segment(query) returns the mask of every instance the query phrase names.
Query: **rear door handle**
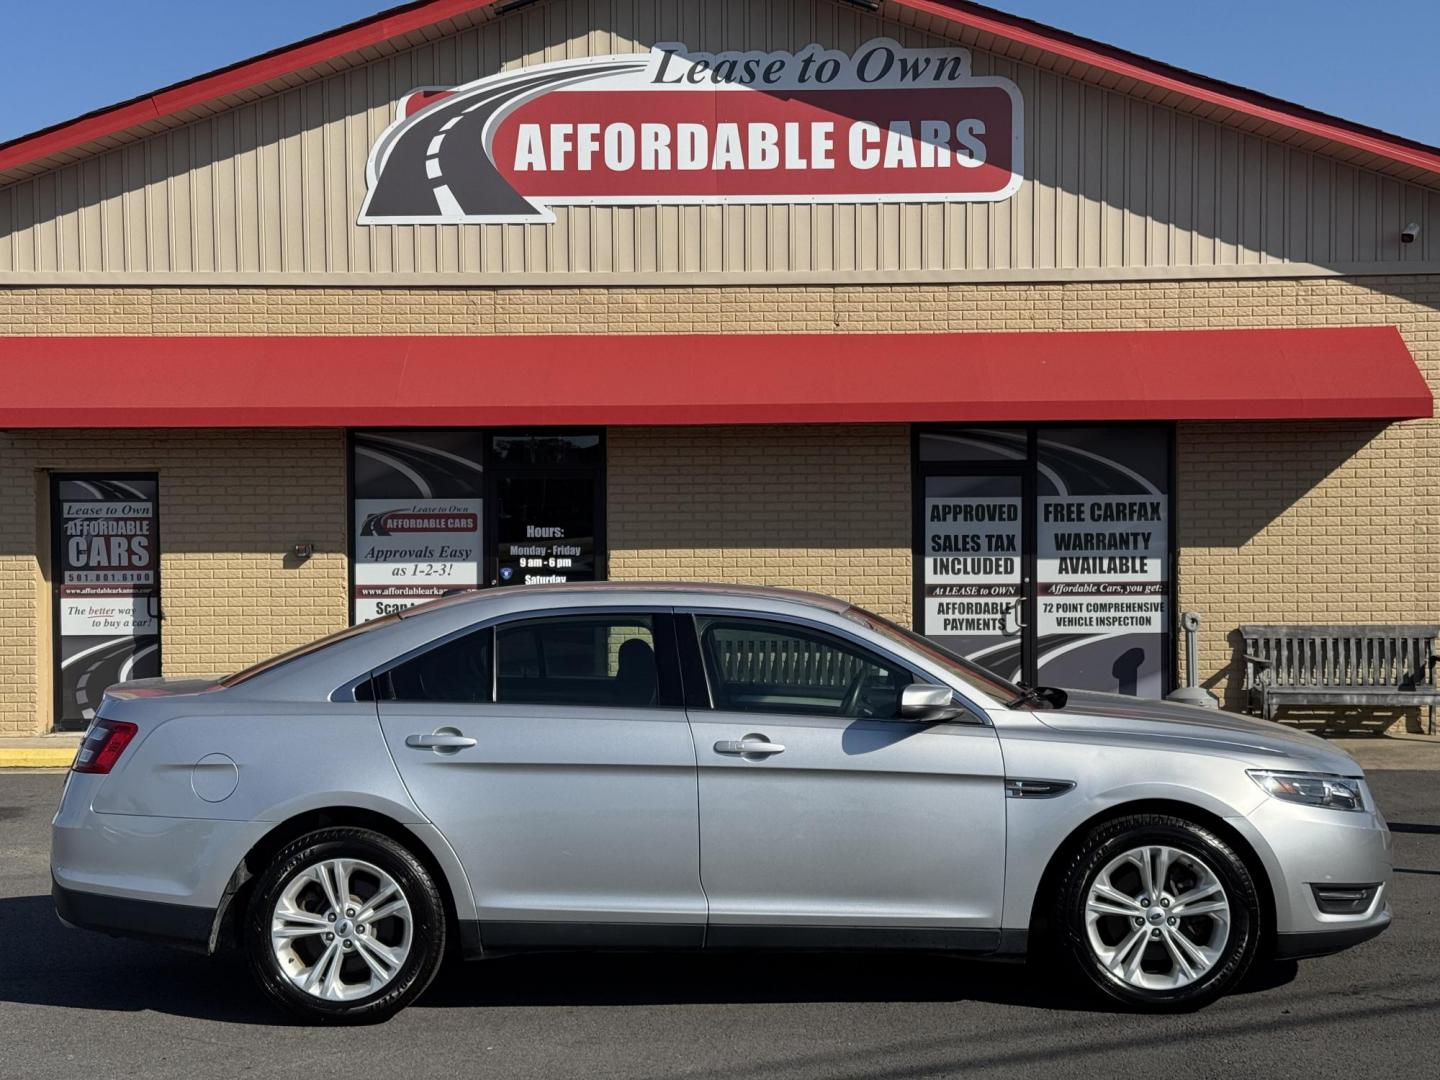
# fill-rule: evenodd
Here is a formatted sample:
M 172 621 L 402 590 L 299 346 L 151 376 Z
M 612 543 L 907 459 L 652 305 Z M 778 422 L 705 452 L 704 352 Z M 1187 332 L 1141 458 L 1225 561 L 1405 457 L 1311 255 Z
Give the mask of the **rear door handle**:
M 412 734 L 406 737 L 405 744 L 410 748 L 429 749 L 439 752 L 452 752 L 477 746 L 477 740 L 454 732 L 442 732 L 426 734 Z
M 719 740 L 713 745 L 716 753 L 731 755 L 750 755 L 767 756 L 784 752 L 785 748 L 782 744 L 771 742 L 763 736 L 747 736 L 740 740 Z

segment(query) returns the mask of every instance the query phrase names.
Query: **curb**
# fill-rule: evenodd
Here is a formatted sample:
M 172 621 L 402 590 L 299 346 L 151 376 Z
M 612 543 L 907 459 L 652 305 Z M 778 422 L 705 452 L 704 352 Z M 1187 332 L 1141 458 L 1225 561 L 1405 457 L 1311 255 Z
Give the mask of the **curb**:
M 74 747 L 34 748 L 27 747 L 7 748 L 0 747 L 0 769 L 19 768 L 68 768 L 74 759 L 76 751 Z

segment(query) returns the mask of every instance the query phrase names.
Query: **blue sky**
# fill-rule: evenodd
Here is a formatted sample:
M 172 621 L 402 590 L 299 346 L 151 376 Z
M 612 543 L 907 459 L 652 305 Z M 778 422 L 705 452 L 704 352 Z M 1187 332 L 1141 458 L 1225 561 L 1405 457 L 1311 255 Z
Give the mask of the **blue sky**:
M 1440 144 L 1440 65 L 1435 62 L 1435 42 L 1440 39 L 1440 4 L 1433 0 L 1383 0 L 1379 3 L 1327 0 L 992 0 L 993 6 L 1191 69 L 1431 144 Z M 392 7 L 392 0 L 240 0 L 228 4 L 192 0 L 77 0 L 64 4 L 5 4 L 5 62 L 0 67 L 0 93 L 9 104 L 0 117 L 0 140 L 8 139 Z

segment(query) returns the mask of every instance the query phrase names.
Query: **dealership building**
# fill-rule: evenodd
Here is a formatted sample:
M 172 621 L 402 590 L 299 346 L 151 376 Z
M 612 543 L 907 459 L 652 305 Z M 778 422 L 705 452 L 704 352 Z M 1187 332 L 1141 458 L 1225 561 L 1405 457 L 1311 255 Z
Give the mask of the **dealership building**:
M 108 684 L 130 677 L 216 674 L 454 589 L 602 578 L 758 582 L 828 592 L 909 625 L 1011 678 L 1157 697 L 1177 686 L 1179 613 L 1200 613 L 1199 678 L 1230 707 L 1243 707 L 1240 625 L 1437 622 L 1440 435 L 1431 404 L 1440 361 L 1440 150 L 959 0 L 428 0 L 0 145 L 0 735 L 82 727 Z

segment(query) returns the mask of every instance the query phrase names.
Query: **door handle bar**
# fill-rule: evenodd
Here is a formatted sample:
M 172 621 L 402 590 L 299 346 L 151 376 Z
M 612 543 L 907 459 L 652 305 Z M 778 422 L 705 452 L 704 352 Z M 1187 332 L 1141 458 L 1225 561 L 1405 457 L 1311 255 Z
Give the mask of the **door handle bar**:
M 456 750 L 470 748 L 478 744 L 476 739 L 457 734 L 435 734 L 412 734 L 406 737 L 405 742 L 406 746 L 414 748 L 438 750 Z
M 716 753 L 731 755 L 770 755 L 782 753 L 786 749 L 783 745 L 762 739 L 746 738 L 739 740 L 724 740 L 718 741 L 713 745 Z

